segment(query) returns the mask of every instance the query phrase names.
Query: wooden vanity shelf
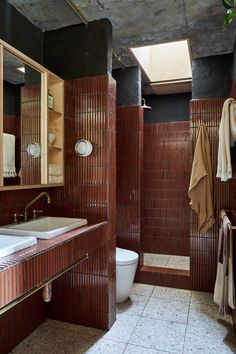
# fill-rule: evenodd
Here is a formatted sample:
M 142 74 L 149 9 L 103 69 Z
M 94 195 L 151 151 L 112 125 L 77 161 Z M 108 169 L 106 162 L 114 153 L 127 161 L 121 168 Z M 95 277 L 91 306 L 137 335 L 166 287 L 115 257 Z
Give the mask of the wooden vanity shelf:
M 53 109 L 48 108 L 48 133 L 55 133 L 56 135 L 55 141 L 50 145 L 48 146 L 48 184 L 54 184 L 55 178 L 56 177 L 58 178 L 58 169 L 61 169 L 62 175 L 59 179 L 63 184 L 64 178 L 63 168 L 64 162 L 64 156 L 63 152 L 64 148 L 64 124 L 63 126 L 64 119 L 63 115 L 64 109 L 64 81 L 55 75 L 52 74 L 48 76 L 48 90 L 53 98 Z M 52 170 L 49 167 L 51 165 L 55 165 L 57 172 L 56 176 L 49 176 Z

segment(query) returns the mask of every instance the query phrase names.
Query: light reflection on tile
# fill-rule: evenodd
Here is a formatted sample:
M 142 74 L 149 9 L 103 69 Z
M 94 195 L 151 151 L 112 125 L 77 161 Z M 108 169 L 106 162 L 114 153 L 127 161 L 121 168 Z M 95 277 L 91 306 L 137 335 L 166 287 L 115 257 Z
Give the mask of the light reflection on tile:
M 164 268 L 168 268 L 184 270 L 190 270 L 190 257 L 186 256 L 179 256 L 162 254 L 158 254 L 144 253 L 144 265 L 147 266 L 159 267 Z

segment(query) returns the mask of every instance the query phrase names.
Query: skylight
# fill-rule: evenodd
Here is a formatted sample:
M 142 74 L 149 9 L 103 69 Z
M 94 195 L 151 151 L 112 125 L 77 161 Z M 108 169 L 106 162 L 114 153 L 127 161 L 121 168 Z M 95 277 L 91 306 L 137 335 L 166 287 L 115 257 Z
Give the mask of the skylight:
M 191 86 L 192 74 L 190 53 L 189 49 L 188 40 L 184 40 L 149 46 L 146 46 L 134 48 L 130 48 L 133 54 L 147 76 L 149 78 L 151 85 L 159 85 L 174 83 L 176 84 L 189 82 L 191 91 Z

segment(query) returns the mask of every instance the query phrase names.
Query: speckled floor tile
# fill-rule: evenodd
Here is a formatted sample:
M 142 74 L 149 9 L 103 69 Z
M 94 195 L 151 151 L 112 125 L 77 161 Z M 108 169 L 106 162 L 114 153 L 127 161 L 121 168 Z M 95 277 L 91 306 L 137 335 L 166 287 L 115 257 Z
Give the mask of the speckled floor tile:
M 170 321 L 182 323 L 187 323 L 188 312 L 189 308 L 189 304 L 188 302 L 180 301 L 175 301 L 167 300 L 159 298 L 150 298 L 143 312 L 142 316 L 145 317 L 155 318 L 157 319 Z
M 168 262 L 168 261 L 170 257 L 169 255 L 161 254 L 154 254 L 144 253 L 144 259 L 143 261 L 145 266 L 152 266 L 161 267 L 165 267 Z
M 169 300 L 188 301 L 189 303 L 191 296 L 191 291 L 189 290 L 180 289 L 172 288 L 167 287 L 155 286 L 152 294 L 151 297 L 158 297 Z
M 236 341 L 232 326 L 225 326 L 220 324 L 213 326 L 206 326 L 202 327 L 194 326 L 187 326 L 186 336 L 184 348 L 184 354 L 219 354 L 223 354 L 236 353 Z
M 216 324 L 219 319 L 219 317 L 218 313 L 219 309 L 217 305 L 213 303 L 205 304 L 203 303 L 191 302 L 190 305 L 188 323 L 189 325 L 204 326 L 212 325 Z M 231 324 L 232 320 L 231 316 L 227 316 L 227 322 Z
M 167 268 L 179 269 L 186 270 L 190 270 L 190 257 L 182 256 L 170 256 L 170 257 L 166 265 Z
M 186 325 L 183 324 L 148 318 L 141 317 L 130 339 L 129 344 L 137 345 L 161 351 L 166 351 L 168 352 L 182 354 L 183 348 Z
M 170 352 L 166 352 L 148 348 L 134 345 L 128 344 L 124 352 L 124 354 L 171 354 Z
M 140 316 L 142 313 L 146 305 L 149 298 L 148 297 L 139 295 L 131 294 L 127 301 L 123 302 L 124 303 L 117 304 L 117 318 L 120 315 L 126 314 L 127 315 L 133 315 Z
M 111 340 L 120 341 L 125 343 L 129 343 L 128 342 L 132 334 L 134 329 L 136 326 L 140 316 L 136 316 L 124 315 L 118 318 L 110 330 L 105 334 L 103 338 Z
M 201 292 L 196 291 L 192 291 L 191 298 L 191 302 L 194 303 L 200 303 L 209 305 L 213 304 L 213 293 Z
M 154 287 L 153 285 L 142 284 L 138 283 L 134 283 L 132 289 L 131 294 L 138 295 L 140 295 L 150 297 L 153 291 Z
M 62 354 L 80 354 L 84 353 L 89 346 L 97 341 L 102 337 L 105 332 L 104 331 L 82 326 L 72 325 L 63 322 L 47 320 L 41 325 L 24 340 L 16 347 L 13 349 L 12 353 L 17 354 L 41 354 L 45 353 Z
M 126 343 L 119 342 L 106 339 L 101 339 L 95 343 L 83 353 L 90 354 L 123 354 L 126 347 Z

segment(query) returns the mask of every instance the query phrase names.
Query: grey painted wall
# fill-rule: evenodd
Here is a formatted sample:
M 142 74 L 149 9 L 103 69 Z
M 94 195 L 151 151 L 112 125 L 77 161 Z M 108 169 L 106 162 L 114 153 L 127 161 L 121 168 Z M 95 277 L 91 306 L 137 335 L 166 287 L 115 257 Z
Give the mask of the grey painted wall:
M 107 18 L 102 20 L 90 22 L 86 27 L 84 24 L 75 25 L 54 30 L 44 32 L 44 42 L 43 65 L 64 79 L 72 79 L 80 77 L 90 76 L 104 74 L 110 74 L 112 66 L 112 27 L 110 22 Z
M 225 54 L 227 55 L 210 56 L 212 57 L 201 58 L 193 60 L 192 65 L 192 72 L 193 76 L 192 87 L 192 98 L 195 99 L 211 98 L 224 97 L 228 97 L 230 93 L 232 82 L 233 54 Z
M 164 95 L 159 96 L 155 95 L 144 96 L 147 105 L 151 106 L 152 108 L 151 110 L 145 109 L 144 114 L 144 122 L 145 124 L 165 122 L 181 121 L 185 121 L 190 119 L 189 114 L 189 102 L 191 99 L 191 93 L 180 93 L 182 94 Z
M 133 67 L 129 67 L 124 70 L 120 69 L 113 70 L 112 73 L 113 78 L 116 80 L 117 94 L 117 106 L 124 106 L 141 105 L 141 69 L 137 66 Z
M 40 30 L 30 22 L 27 18 L 22 15 L 11 5 L 5 0 L 0 0 L 0 38 L 22 52 L 31 58 L 40 63 L 42 63 L 43 34 Z
M 236 78 L 236 44 L 234 47 L 233 58 L 233 62 L 232 75 L 232 79 Z

